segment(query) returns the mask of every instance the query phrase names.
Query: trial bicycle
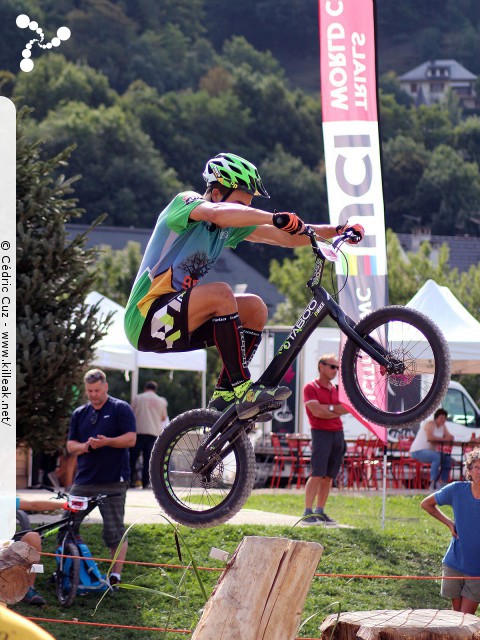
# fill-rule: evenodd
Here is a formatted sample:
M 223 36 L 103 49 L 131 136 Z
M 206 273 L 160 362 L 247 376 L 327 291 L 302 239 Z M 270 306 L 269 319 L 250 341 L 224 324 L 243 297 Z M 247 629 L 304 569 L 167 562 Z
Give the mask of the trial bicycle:
M 86 516 L 96 507 L 109 498 L 121 494 L 104 494 L 100 493 L 92 497 L 82 497 L 70 495 L 50 488 L 43 487 L 55 493 L 57 498 L 68 500 L 65 507 L 66 513 L 57 520 L 32 528 L 25 512 L 17 510 L 17 530 L 13 538 L 17 542 L 27 533 L 33 531 L 39 534 L 42 540 L 57 535 L 58 546 L 56 550 L 56 568 L 54 576 L 56 596 L 60 604 L 66 607 L 71 606 L 77 596 L 93 591 L 105 591 L 109 588 L 109 584 L 101 573 L 88 547 L 75 530 L 75 514 L 84 510 Z M 24 527 L 18 531 L 18 524 Z
M 353 408 L 367 420 L 391 428 L 403 428 L 421 421 L 439 406 L 447 390 L 450 374 L 450 355 L 446 340 L 435 323 L 418 311 L 400 306 L 389 306 L 373 311 L 356 324 L 321 285 L 326 259 L 333 261 L 340 257 L 342 244 L 349 240 L 358 241 L 359 237 L 354 230 L 345 231 L 332 243 L 318 242 L 314 229 L 307 226 L 304 233 L 310 238 L 314 259 L 313 273 L 307 284 L 313 296 L 258 382 L 273 387 L 278 385 L 314 330 L 328 314 L 347 337 L 341 358 L 341 375 L 345 391 Z M 254 486 L 256 467 L 254 450 L 248 435 L 255 427 L 255 418 L 239 420 L 233 404 L 222 413 L 204 409 L 189 410 L 173 419 L 156 440 L 150 460 L 150 474 L 153 492 L 161 508 L 177 522 L 195 528 L 216 526 L 232 518 L 245 503 Z M 262 407 L 262 411 L 278 409 L 282 402 Z M 401 407 L 391 403 L 401 390 Z

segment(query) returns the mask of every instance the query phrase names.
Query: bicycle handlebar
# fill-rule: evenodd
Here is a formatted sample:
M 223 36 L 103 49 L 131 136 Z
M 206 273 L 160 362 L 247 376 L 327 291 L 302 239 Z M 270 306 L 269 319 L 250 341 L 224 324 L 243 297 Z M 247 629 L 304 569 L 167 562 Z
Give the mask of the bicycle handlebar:
M 108 494 L 100 493 L 94 496 L 87 497 L 89 501 L 91 500 L 98 501 L 110 498 L 111 497 L 117 497 L 122 495 L 121 491 L 114 493 L 110 493 Z M 42 488 L 51 492 L 57 494 L 56 497 L 68 500 L 71 494 L 65 493 L 65 492 L 46 485 L 42 485 Z
M 331 249 L 336 253 L 338 253 L 339 248 L 345 241 L 350 241 L 356 244 L 361 241 L 361 235 L 353 229 L 349 229 L 340 234 L 335 241 L 331 243 Z M 319 252 L 324 258 L 326 257 L 318 243 L 316 232 L 310 225 L 305 225 L 305 229 L 301 235 L 306 235 L 310 240 L 310 242 L 315 253 Z

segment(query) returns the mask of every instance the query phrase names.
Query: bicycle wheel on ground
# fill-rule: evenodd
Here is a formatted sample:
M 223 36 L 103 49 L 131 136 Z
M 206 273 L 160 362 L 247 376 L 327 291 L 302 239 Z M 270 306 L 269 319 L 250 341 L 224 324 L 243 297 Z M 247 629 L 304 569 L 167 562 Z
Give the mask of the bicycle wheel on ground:
M 61 605 L 67 607 L 71 606 L 76 596 L 79 583 L 80 565 L 80 558 L 71 558 L 61 557 L 57 559 L 57 566 L 55 575 L 56 591 L 56 596 Z M 66 542 L 64 546 L 62 555 L 69 556 L 81 556 L 77 545 L 72 542 Z
M 446 393 L 450 377 L 450 354 L 447 342 L 437 325 L 426 316 L 415 310 L 399 306 L 391 306 L 374 311 L 359 322 L 354 329 L 367 340 L 373 340 L 382 345 L 392 366 L 386 369 L 375 362 L 349 338 L 343 350 L 341 375 L 345 391 L 352 405 L 363 417 L 375 423 L 389 427 L 405 427 L 419 422 L 431 414 L 441 403 Z M 398 366 L 394 372 L 393 365 Z
M 208 410 L 191 410 L 180 415 L 174 419 L 156 440 L 150 460 L 150 477 L 154 494 L 159 504 L 165 512 L 177 522 L 193 528 L 211 527 L 223 523 L 231 518 L 239 511 L 252 491 L 255 479 L 255 457 L 252 445 L 246 433 L 241 432 L 230 445 L 230 452 L 220 454 L 207 471 L 200 474 L 191 470 L 199 446 L 209 433 L 219 414 Z
M 25 531 L 26 532 L 32 529 L 29 519 L 28 515 L 22 510 L 16 509 L 16 533 Z

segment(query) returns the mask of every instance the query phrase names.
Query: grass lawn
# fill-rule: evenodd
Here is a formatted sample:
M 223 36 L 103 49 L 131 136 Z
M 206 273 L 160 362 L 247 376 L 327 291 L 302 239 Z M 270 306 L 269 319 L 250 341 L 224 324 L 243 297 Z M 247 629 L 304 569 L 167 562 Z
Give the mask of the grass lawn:
M 331 529 L 320 527 L 221 526 L 213 529 L 194 530 L 181 527 L 180 531 L 198 566 L 219 567 L 221 562 L 207 558 L 212 546 L 233 552 L 244 536 L 275 536 L 318 542 L 325 548 L 318 568 L 318 573 L 333 573 L 422 576 L 438 576 L 441 572 L 441 560 L 449 541 L 449 533 L 446 527 L 424 514 L 419 505 L 423 496 L 392 496 L 387 498 L 385 530 L 381 529 L 381 497 L 368 495 L 356 497 L 343 494 L 331 495 L 327 512 L 340 522 L 355 528 Z M 15 610 L 21 614 L 59 619 L 183 629 L 194 629 L 203 605 L 202 593 L 193 571 L 127 566 L 122 577 L 125 582 L 155 589 L 166 594 L 179 596 L 180 600 L 141 591 L 121 590 L 113 596 L 107 594 L 94 616 L 94 609 L 99 597 L 92 595 L 77 598 L 71 608 L 65 609 L 57 604 L 52 587 L 48 586 L 45 578 L 53 572 L 54 560 L 45 557 L 45 577 L 39 576 L 37 586 L 49 603 L 41 609 L 16 604 Z M 449 608 L 449 602 L 439 597 L 439 581 L 314 577 L 302 619 L 314 616 L 299 632 L 299 636 L 319 637 L 318 627 L 327 614 L 338 611 L 379 609 L 426 608 Z M 188 549 L 181 542 L 182 562 L 179 561 L 172 527 L 163 525 L 137 525 L 131 530 L 128 560 L 175 564 L 189 564 Z M 57 640 L 171 640 L 190 636 L 150 631 L 131 631 L 48 623 L 41 623 Z M 246 504 L 246 508 L 300 515 L 303 509 L 303 493 L 277 495 L 254 493 Z M 101 525 L 85 525 L 81 531 L 95 556 L 105 557 L 106 550 L 101 543 Z M 219 573 L 201 571 L 201 576 L 208 596 L 218 578 Z

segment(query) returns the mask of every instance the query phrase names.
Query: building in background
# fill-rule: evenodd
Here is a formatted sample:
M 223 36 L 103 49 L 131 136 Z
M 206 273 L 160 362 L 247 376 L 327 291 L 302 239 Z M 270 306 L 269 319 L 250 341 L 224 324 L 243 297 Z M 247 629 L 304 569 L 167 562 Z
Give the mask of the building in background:
M 451 59 L 428 61 L 409 71 L 399 77 L 401 88 L 414 99 L 416 106 L 434 104 L 443 100 L 449 88 L 457 95 L 463 108 L 470 109 L 475 109 L 480 100 L 480 96 L 476 96 L 475 87 L 477 77 L 455 60 Z

